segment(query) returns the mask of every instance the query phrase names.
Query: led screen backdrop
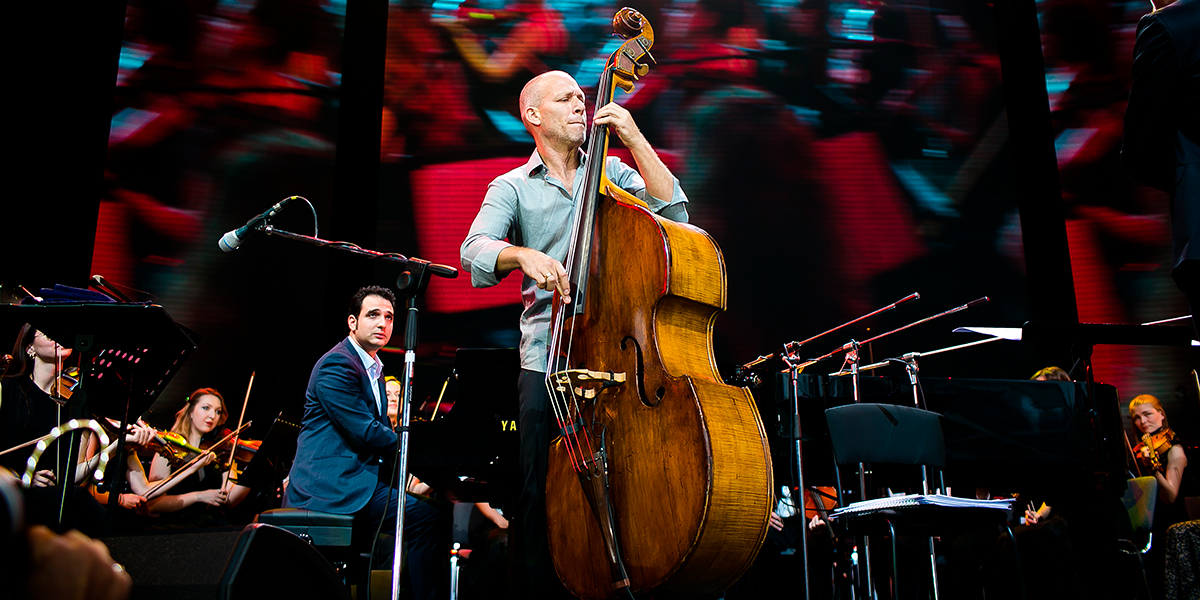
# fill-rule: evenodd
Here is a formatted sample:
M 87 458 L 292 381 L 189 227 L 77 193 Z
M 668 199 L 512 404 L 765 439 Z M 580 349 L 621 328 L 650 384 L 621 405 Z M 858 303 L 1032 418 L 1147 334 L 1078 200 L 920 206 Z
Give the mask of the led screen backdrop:
M 729 309 L 717 318 L 714 351 L 723 371 L 919 291 L 923 300 L 811 344 L 813 356 L 987 295 L 984 305 L 872 344 L 865 353 L 873 360 L 980 339 L 949 331 L 959 325 L 1018 326 L 1029 318 L 1029 306 L 993 15 L 987 3 L 945 0 L 913 2 L 699 0 L 632 3 L 655 27 L 654 65 L 633 93 L 616 95 L 683 183 L 692 223 L 708 231 L 725 252 Z M 337 339 L 345 308 L 325 303 L 330 251 L 260 239 L 227 256 L 216 249 L 215 240 L 284 196 L 311 198 L 323 227 L 332 216 L 346 3 L 315 0 L 221 1 L 209 2 L 130 2 L 110 139 L 106 194 L 101 207 L 93 269 L 112 281 L 153 294 L 181 322 L 205 335 L 201 347 L 164 396 L 180 400 L 196 386 L 223 388 L 235 409 L 251 370 L 258 370 L 262 418 L 299 406 L 311 364 Z M 527 160 L 533 148 L 517 117 L 517 95 L 530 76 L 553 68 L 571 73 L 592 100 L 600 67 L 616 46 L 609 22 L 618 5 L 572 1 L 459 3 L 406 0 L 389 4 L 381 79 L 378 214 L 348 224 L 380 249 L 458 266 L 457 251 L 490 179 Z M 1183 314 L 1182 304 L 1166 275 L 1165 200 L 1129 182 L 1114 159 L 1139 2 L 1040 2 L 1047 68 L 1080 314 L 1083 320 L 1141 322 Z M 418 395 L 437 394 L 455 347 L 516 345 L 520 285 L 514 276 L 490 290 L 473 290 L 465 273 L 453 282 L 435 280 L 423 301 Z M 1183 355 L 1159 350 L 1102 349 L 1097 356 L 1097 377 L 1120 386 L 1123 398 L 1146 391 L 1171 402 L 1183 368 Z M 994 343 L 925 359 L 925 376 L 1026 378 L 1041 366 L 1021 344 Z M 296 202 L 275 223 L 282 228 L 311 234 L 312 214 Z M 372 283 L 392 284 L 397 269 L 381 264 Z M 389 353 L 386 372 L 398 373 L 402 360 Z M 834 372 L 841 365 L 831 360 L 811 372 Z

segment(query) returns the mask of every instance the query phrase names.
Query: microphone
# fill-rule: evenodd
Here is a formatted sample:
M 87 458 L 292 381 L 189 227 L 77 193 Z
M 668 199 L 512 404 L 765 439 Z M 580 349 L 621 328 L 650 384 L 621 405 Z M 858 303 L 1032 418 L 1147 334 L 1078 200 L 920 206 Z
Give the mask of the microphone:
M 276 215 L 286 203 L 294 199 L 298 198 L 298 196 L 292 196 L 282 200 L 263 213 L 250 219 L 244 226 L 228 232 L 221 237 L 218 243 L 220 249 L 224 252 L 231 252 L 237 249 L 249 231 L 260 228 L 260 225 L 266 220 Z

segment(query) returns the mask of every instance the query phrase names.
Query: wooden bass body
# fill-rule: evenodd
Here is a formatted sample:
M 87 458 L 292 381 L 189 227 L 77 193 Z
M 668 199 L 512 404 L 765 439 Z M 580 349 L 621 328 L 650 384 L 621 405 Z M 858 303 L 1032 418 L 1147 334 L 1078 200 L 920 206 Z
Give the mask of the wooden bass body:
M 595 242 L 586 282 L 584 312 L 566 318 L 575 335 L 567 367 L 626 374 L 625 382 L 598 390 L 583 411 L 596 444 L 600 435 L 606 447 L 609 494 L 622 561 L 628 574 L 629 589 L 640 598 L 712 598 L 735 582 L 751 565 L 766 535 L 773 497 L 770 455 L 760 416 L 748 390 L 723 384 L 712 356 L 712 323 L 726 305 L 725 265 L 719 248 L 703 230 L 653 215 L 642 202 L 605 180 L 596 211 Z M 616 597 L 601 529 L 576 474 L 568 446 L 561 437 L 552 443 L 547 484 L 547 532 L 556 570 L 569 591 L 582 598 L 599 600 Z

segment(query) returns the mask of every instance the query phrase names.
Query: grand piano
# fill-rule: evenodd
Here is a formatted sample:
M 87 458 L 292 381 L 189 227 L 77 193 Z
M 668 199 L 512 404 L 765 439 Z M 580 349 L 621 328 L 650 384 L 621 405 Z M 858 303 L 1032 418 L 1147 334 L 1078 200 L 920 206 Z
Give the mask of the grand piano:
M 463 502 L 488 502 L 496 506 L 511 505 L 519 495 L 521 484 L 518 461 L 518 406 L 517 379 L 519 371 L 519 355 L 516 349 L 464 349 L 456 351 L 454 373 L 441 402 L 450 406 L 445 415 L 430 421 L 413 421 L 410 425 L 408 465 L 411 473 L 448 499 Z

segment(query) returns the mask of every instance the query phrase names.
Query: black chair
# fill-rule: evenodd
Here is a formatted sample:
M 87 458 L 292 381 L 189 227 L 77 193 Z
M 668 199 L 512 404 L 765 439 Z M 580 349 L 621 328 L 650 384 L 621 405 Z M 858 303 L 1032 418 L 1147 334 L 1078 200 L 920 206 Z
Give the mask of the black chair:
M 937 469 L 938 481 L 945 464 L 945 445 L 939 414 L 910 407 L 886 404 L 861 403 L 830 408 L 826 413 L 835 461 L 838 465 L 856 465 L 860 463 L 914 465 Z M 994 526 L 1006 533 L 1011 541 L 1019 597 L 1024 598 L 1025 593 L 1016 541 L 1008 522 L 1009 511 L 992 508 L 924 505 L 910 501 L 907 505 L 831 514 L 831 519 L 853 535 L 889 535 L 891 541 L 893 589 L 895 597 L 900 597 L 897 534 L 928 538 L 982 526 Z

